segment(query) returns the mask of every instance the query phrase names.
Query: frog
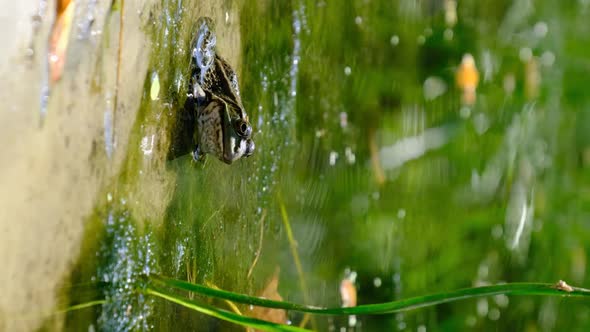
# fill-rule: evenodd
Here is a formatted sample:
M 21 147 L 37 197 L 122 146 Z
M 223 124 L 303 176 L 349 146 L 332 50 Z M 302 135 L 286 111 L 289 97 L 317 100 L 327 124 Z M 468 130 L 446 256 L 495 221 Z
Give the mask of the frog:
M 208 18 L 201 18 L 196 40 L 193 44 L 191 63 L 191 77 L 189 89 L 189 112 L 195 112 L 195 128 L 193 137 L 194 147 L 192 152 L 193 160 L 202 162 L 207 154 L 212 155 L 226 164 L 231 164 L 238 159 L 251 156 L 256 148 L 252 136 L 253 130 L 241 99 L 237 75 L 228 62 L 217 53 L 215 48 L 216 38 L 212 28 L 212 20 Z

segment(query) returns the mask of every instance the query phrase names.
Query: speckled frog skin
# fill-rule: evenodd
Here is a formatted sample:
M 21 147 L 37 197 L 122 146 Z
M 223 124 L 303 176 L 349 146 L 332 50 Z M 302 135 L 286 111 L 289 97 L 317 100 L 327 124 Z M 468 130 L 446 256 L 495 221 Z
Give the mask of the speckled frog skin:
M 241 101 L 237 77 L 235 72 L 225 60 L 215 53 L 215 35 L 211 30 L 212 24 L 210 19 L 201 17 L 192 55 L 191 93 L 188 98 L 193 98 L 196 115 L 196 128 L 194 137 L 195 147 L 193 154 L 194 160 L 202 160 L 207 153 L 213 155 L 225 163 L 229 164 L 241 158 L 250 156 L 255 149 L 255 145 L 251 138 L 252 128 Z

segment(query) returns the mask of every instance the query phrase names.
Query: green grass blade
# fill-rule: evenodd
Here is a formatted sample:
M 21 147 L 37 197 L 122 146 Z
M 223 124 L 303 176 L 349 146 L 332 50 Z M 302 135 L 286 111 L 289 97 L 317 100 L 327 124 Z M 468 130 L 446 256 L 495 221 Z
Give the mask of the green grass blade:
M 67 313 L 88 308 L 95 306 L 102 305 L 107 301 L 104 300 L 94 300 L 78 304 L 72 305 L 68 307 L 52 311 L 48 311 L 44 313 L 38 314 L 40 313 L 32 313 L 21 315 L 15 315 L 14 319 L 19 320 L 28 320 L 36 318 L 40 315 L 48 317 L 51 316 Z
M 57 311 L 56 314 L 70 312 L 84 309 L 89 308 L 95 306 L 102 305 L 106 303 L 106 301 L 101 299 L 102 300 L 96 300 L 78 304 L 69 306 L 69 307 L 62 309 Z
M 194 292 L 202 295 L 263 307 L 274 308 L 319 314 L 342 315 L 385 314 L 403 311 L 466 299 L 503 294 L 510 295 L 581 297 L 587 297 L 590 301 L 590 290 L 574 287 L 569 291 L 558 289 L 555 284 L 539 283 L 512 283 L 462 289 L 406 299 L 384 303 L 363 305 L 345 308 L 325 308 L 298 304 L 287 302 L 270 300 L 217 289 L 213 289 L 200 285 L 161 276 L 153 275 L 149 277 L 156 282 L 177 289 Z
M 292 310 L 302 312 L 308 312 L 315 313 L 317 309 L 320 311 L 325 310 L 325 308 L 302 305 L 288 302 L 270 300 L 227 291 L 219 289 L 210 288 L 199 284 L 195 284 L 184 281 L 156 275 L 150 275 L 150 279 L 155 282 L 164 285 L 177 289 L 193 292 L 202 295 L 216 298 L 229 300 L 235 302 L 259 306 L 262 307 Z
M 468 288 L 439 293 L 384 303 L 375 304 L 371 304 L 348 308 L 338 308 L 345 314 L 383 314 L 409 310 L 467 299 L 503 294 L 508 295 L 547 296 L 574 297 L 587 297 L 590 301 L 590 290 L 579 288 L 575 288 L 570 293 L 556 288 L 554 284 L 540 283 L 510 283 L 496 285 Z
M 244 316 L 220 309 L 180 297 L 176 295 L 170 294 L 166 291 L 150 285 L 146 290 L 145 293 L 168 300 L 169 301 L 210 316 L 247 327 L 265 331 L 285 331 L 304 332 L 308 330 L 294 326 L 279 324 Z

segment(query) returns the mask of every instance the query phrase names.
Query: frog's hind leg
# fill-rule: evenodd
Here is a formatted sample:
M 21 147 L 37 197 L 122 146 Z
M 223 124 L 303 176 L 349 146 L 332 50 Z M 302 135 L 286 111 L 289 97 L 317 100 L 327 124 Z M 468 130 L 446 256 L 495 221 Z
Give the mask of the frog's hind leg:
M 207 27 L 208 27 L 210 31 L 215 31 L 215 24 L 213 19 L 207 16 L 202 16 L 198 18 L 196 22 L 196 26 L 199 28 L 203 26 L 204 23 Z
M 194 68 L 198 81 L 198 82 L 203 83 L 205 74 L 214 63 L 215 55 L 216 37 L 214 32 L 213 21 L 207 17 L 201 17 L 197 22 L 197 32 L 195 38 L 191 44 L 193 48 L 192 51 L 192 57 Z
M 178 109 L 172 116 L 169 129 L 169 133 L 170 144 L 168 149 L 167 158 L 168 160 L 172 160 L 192 152 L 194 145 L 194 133 L 196 130 L 196 114 L 197 110 L 196 101 L 192 96 L 187 96 L 184 107 Z

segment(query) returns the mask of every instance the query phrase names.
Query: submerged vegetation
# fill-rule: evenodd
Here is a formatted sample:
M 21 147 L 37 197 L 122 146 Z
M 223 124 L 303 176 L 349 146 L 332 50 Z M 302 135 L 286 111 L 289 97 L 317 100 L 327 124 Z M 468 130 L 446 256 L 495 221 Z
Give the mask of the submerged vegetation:
M 153 299 L 146 299 L 145 295 L 161 298 L 190 309 L 216 318 L 247 327 L 267 331 L 308 331 L 302 328 L 244 316 L 239 310 L 235 313 L 193 300 L 185 295 L 177 294 L 169 289 L 175 289 L 217 299 L 223 299 L 249 305 L 303 312 L 322 315 L 371 315 L 388 314 L 431 306 L 466 299 L 497 295 L 555 296 L 580 297 L 590 297 L 590 290 L 570 286 L 562 280 L 554 284 L 528 283 L 516 283 L 477 287 L 422 296 L 385 303 L 363 305 L 351 307 L 325 308 L 272 300 L 260 297 L 253 297 L 159 276 L 147 274 L 137 279 L 128 279 L 124 283 L 132 280 L 136 282 L 140 281 L 144 284 L 140 288 L 130 287 L 117 287 L 117 279 L 109 286 L 107 282 L 107 289 L 116 288 L 115 294 L 107 295 L 107 300 L 94 301 L 72 306 L 65 310 L 70 311 L 83 309 L 96 305 L 103 305 L 101 318 L 99 322 L 102 328 L 108 330 L 143 330 L 152 328 L 147 324 L 147 319 L 150 312 L 149 304 Z M 127 308 L 127 312 L 110 312 L 109 308 L 116 310 L 120 308 Z M 133 308 L 139 308 L 139 312 L 132 313 Z M 139 303 L 131 304 L 134 297 Z M 121 305 L 122 298 L 124 298 L 125 305 Z

